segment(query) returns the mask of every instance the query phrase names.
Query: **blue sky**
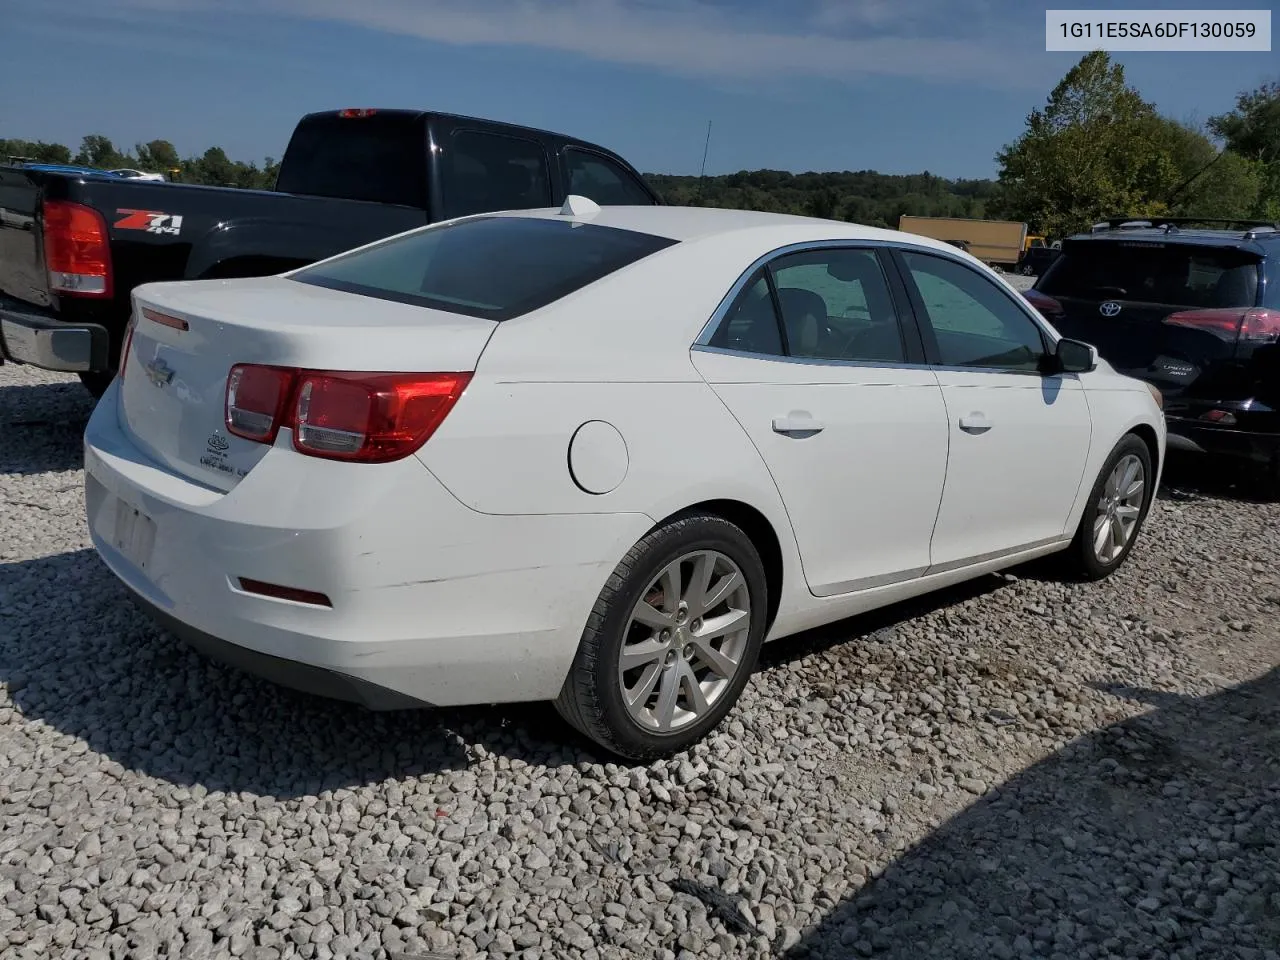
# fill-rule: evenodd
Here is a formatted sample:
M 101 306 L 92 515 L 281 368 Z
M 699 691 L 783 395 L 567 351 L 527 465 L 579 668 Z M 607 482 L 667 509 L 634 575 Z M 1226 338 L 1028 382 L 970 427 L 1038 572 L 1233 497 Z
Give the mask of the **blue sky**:
M 0 0 L 6 39 L 0 69 L 0 136 L 77 143 L 85 133 L 104 133 L 121 146 L 164 136 L 185 156 L 217 144 L 238 160 L 280 155 L 297 118 L 307 111 L 353 106 L 434 108 L 547 127 L 607 144 L 647 172 L 697 173 L 708 119 L 713 121 L 708 173 L 767 167 L 794 170 L 871 169 L 971 177 L 993 176 L 995 151 L 1021 133 L 1025 117 L 1080 55 L 1044 52 L 1044 4 L 1018 0 L 291 0 Z M 1280 76 L 1280 58 L 1272 53 L 1119 54 L 1131 82 L 1171 117 L 1200 120 L 1231 107 L 1237 91 Z M 1211 0 L 1146 6 L 1210 8 Z

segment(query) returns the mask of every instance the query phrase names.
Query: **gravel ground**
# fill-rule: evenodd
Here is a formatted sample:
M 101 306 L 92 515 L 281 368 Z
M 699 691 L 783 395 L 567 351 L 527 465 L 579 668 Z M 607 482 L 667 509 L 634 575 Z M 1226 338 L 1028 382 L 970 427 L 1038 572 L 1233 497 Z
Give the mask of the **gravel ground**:
M 1248 501 L 1223 481 L 1174 475 L 1129 565 L 1105 584 L 1063 586 L 1028 568 L 774 645 L 725 729 L 685 757 L 640 768 L 603 763 L 544 706 L 382 715 L 281 690 L 190 654 L 136 613 L 90 549 L 82 514 L 80 434 L 91 403 L 76 381 L 6 365 L 0 372 L 0 950 L 4 958 L 294 957 L 759 958 L 768 956 L 1280 958 L 1280 505 Z

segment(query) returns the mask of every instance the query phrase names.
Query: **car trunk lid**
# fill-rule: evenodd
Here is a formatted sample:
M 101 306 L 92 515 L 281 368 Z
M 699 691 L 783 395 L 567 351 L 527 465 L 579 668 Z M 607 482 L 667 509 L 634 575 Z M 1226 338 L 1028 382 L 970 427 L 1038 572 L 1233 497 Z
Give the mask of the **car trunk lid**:
M 262 278 L 145 285 L 134 290 L 133 330 L 123 366 L 118 413 L 122 427 L 146 455 L 179 474 L 218 490 L 229 491 L 267 454 L 269 446 L 232 434 L 224 420 L 227 379 L 233 366 L 244 363 L 310 370 L 388 372 L 472 372 L 496 324 L 489 320 L 329 289 L 279 277 Z

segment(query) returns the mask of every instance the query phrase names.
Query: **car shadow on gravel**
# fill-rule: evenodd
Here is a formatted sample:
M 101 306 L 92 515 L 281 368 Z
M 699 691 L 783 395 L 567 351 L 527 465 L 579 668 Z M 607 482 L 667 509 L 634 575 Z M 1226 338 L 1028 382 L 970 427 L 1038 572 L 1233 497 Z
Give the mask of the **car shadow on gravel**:
M 885 607 L 770 642 L 761 651 L 759 669 L 766 669 L 803 658 L 845 644 L 868 638 L 890 643 L 898 626 L 909 620 L 926 616 L 942 609 L 990 594 L 1010 585 L 1012 579 L 1002 574 L 990 574 L 963 582 Z
M 525 704 L 374 713 L 358 706 L 295 692 L 199 656 L 157 626 L 131 603 L 125 590 L 90 548 L 48 557 L 0 565 L 0 677 L 22 715 L 84 741 L 89 748 L 121 766 L 180 785 L 288 797 L 463 768 L 480 753 L 490 753 L 508 761 L 554 766 L 611 760 L 561 721 L 549 704 Z M 928 597 L 781 640 L 766 647 L 762 670 L 839 643 L 890 631 L 904 619 L 995 589 L 1004 581 L 992 576 Z
M 1183 502 L 1210 498 L 1249 503 L 1273 503 L 1280 499 L 1280 486 L 1259 466 L 1237 463 L 1207 456 L 1171 451 L 1168 456 L 1159 494 L 1160 499 Z
M 0 475 L 30 475 L 79 469 L 83 460 L 82 439 L 86 423 L 95 405 L 94 399 L 78 381 L 49 384 L 13 385 L 0 387 Z
M 785 956 L 797 957 L 961 958 L 1167 956 L 1275 957 L 1280 943 L 1280 667 L 1257 680 L 1202 699 L 1099 683 L 1099 688 L 1147 704 L 1149 712 L 1084 737 L 1018 775 L 938 829 L 838 906 Z
M 191 651 L 139 611 L 93 550 L 84 549 L 39 559 L 0 564 L 0 679 L 23 717 L 85 741 L 90 749 L 123 767 L 180 785 L 281 797 L 295 797 L 466 767 L 481 752 L 552 766 L 594 759 L 568 734 L 548 704 L 374 713 L 356 705 L 295 692 L 211 661 Z M 0 700 L 0 724 L 7 706 Z

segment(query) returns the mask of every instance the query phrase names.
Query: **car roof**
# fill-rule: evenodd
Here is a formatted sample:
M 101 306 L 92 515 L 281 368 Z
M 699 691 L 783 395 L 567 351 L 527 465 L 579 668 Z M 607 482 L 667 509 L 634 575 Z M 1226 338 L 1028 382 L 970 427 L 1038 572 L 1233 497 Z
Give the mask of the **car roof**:
M 951 244 L 898 230 L 872 227 L 860 224 L 781 213 L 708 207 L 662 206 L 602 206 L 599 210 L 574 219 L 584 223 L 645 233 L 678 241 L 689 241 L 748 231 L 777 236 L 761 238 L 767 241 L 775 239 L 780 243 L 836 240 L 911 243 L 943 250 L 954 255 L 968 256 Z M 544 209 L 504 211 L 499 215 L 554 219 L 561 217 L 560 209 Z
M 1280 239 L 1280 230 L 1260 225 L 1252 228 L 1239 229 L 1185 228 L 1168 229 L 1162 226 L 1099 229 L 1090 232 L 1075 234 L 1066 239 L 1071 242 L 1090 241 L 1136 241 L 1169 245 L 1186 245 L 1216 247 L 1244 250 L 1263 256 L 1277 253 L 1276 241 Z

